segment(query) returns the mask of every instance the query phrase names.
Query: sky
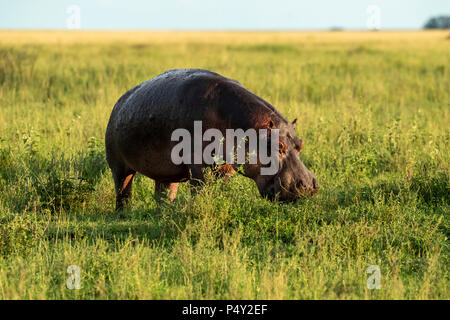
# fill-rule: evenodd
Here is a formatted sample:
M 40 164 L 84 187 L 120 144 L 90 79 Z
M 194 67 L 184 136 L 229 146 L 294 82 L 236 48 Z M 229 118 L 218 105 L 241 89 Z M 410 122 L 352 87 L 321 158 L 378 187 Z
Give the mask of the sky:
M 292 0 L 122 0 L 0 0 L 0 29 L 51 29 L 112 30 L 264 30 L 326 30 L 331 28 L 356 29 L 420 29 L 431 16 L 442 15 L 450 15 L 450 0 L 312 0 L 308 1 Z

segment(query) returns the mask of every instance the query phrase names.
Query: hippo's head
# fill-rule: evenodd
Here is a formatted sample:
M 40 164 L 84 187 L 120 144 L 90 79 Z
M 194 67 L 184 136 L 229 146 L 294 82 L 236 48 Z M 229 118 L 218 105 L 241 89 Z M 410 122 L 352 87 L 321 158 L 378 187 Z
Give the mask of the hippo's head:
M 303 147 L 303 141 L 296 135 L 295 128 L 296 119 L 291 123 L 286 121 L 282 121 L 276 126 L 279 131 L 279 151 L 278 155 L 279 163 L 279 169 L 275 174 L 271 175 L 256 174 L 253 178 L 255 181 L 261 195 L 271 200 L 277 200 L 283 202 L 289 202 L 294 201 L 300 197 L 306 195 L 312 195 L 316 193 L 318 189 L 318 183 L 314 176 L 303 163 L 300 158 L 300 152 Z M 274 123 L 270 121 L 269 129 L 274 128 Z

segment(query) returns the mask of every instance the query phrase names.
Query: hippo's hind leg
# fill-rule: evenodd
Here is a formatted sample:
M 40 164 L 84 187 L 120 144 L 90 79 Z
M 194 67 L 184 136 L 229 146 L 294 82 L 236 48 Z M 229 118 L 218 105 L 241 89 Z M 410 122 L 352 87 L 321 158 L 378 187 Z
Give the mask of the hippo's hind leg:
M 172 201 L 176 198 L 179 183 L 169 183 L 157 181 L 155 181 L 155 198 L 160 199 L 167 194 L 169 199 Z
M 118 165 L 111 168 L 114 181 L 115 185 L 116 195 L 116 211 L 123 210 L 125 206 L 131 207 L 132 191 L 132 184 L 133 178 L 136 172 L 124 165 Z

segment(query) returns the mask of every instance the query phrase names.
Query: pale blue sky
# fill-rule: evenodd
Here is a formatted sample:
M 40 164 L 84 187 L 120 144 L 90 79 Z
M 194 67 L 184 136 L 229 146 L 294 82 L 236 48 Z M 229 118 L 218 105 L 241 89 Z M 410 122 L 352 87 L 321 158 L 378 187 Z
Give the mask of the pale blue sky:
M 130 0 L 0 0 L 0 29 L 66 29 L 69 15 L 66 11 L 70 5 L 77 5 L 80 9 L 80 29 L 168 29 L 191 30 L 201 29 L 218 30 L 239 30 L 328 29 L 332 27 L 341 27 L 345 29 L 366 29 L 367 15 L 366 10 L 369 5 L 377 5 L 380 9 L 380 29 L 420 29 L 430 16 L 445 14 L 450 15 L 450 0 L 313 0 L 309 1 L 287 0 Z

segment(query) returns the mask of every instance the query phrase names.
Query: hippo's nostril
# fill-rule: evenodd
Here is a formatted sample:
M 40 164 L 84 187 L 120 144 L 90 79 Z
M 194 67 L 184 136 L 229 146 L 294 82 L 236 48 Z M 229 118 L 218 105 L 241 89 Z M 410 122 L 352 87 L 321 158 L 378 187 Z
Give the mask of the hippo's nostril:
M 316 179 L 314 177 L 312 180 L 313 187 L 314 189 L 318 189 L 318 183 Z
M 303 188 L 304 186 L 303 182 L 301 181 L 303 180 L 299 180 L 296 184 L 295 187 L 298 191 L 299 190 Z

